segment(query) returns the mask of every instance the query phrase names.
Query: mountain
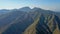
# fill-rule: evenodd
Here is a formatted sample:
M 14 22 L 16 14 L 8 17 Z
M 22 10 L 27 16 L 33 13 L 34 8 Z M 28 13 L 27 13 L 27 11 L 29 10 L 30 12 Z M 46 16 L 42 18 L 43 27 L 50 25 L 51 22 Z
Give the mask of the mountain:
M 11 11 L 11 12 L 6 13 L 2 15 L 0 15 L 0 34 L 60 34 L 60 12 L 56 12 L 49 10 L 45 10 L 40 8 L 34 7 L 36 8 L 31 9 L 28 7 L 24 7 L 20 9 L 8 10 Z
M 0 14 L 4 14 L 10 12 L 9 10 L 3 9 L 1 11 L 0 9 Z
M 29 7 L 24 7 L 17 10 L 28 12 L 32 9 Z

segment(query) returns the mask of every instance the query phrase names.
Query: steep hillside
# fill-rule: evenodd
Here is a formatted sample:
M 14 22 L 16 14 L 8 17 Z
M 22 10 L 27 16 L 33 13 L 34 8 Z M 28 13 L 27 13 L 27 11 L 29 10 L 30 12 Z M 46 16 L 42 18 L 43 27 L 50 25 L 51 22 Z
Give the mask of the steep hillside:
M 40 14 L 38 13 L 36 18 L 35 18 L 33 23 L 30 25 L 29 26 L 26 30 L 25 28 L 25 32 L 24 30 L 23 34 L 36 34 L 36 27 L 38 23 L 40 16 Z
M 32 22 L 34 23 L 30 25 L 24 32 L 24 34 L 60 34 L 60 28 L 59 30 L 60 26 L 59 28 L 60 25 L 58 25 L 60 22 L 59 22 L 54 18 L 58 18 L 57 17 L 56 15 L 50 15 L 46 17 L 46 16 L 41 15 L 40 17 L 35 20 L 37 21 Z M 38 19 L 39 19 L 39 20 L 38 21 Z
M 7 28 L 12 24 L 14 23 L 23 17 L 25 14 L 26 13 L 17 11 L 16 13 L 15 11 L 7 14 L 4 14 L 0 20 L 0 30 L 1 32 L 5 30 Z
M 55 15 L 51 15 L 52 16 L 44 17 L 44 16 L 41 16 L 40 20 L 38 24 L 36 29 L 37 29 L 37 34 L 40 34 L 41 33 L 41 34 L 53 34 L 55 30 L 58 27 L 58 30 L 60 30 L 60 29 L 59 29 L 60 27 L 59 27 L 60 25 L 57 26 L 57 24 L 60 24 L 60 22 L 57 21 L 59 18 L 56 17 Z M 57 18 L 57 20 L 55 18 Z M 57 22 L 56 21 L 57 21 Z M 57 31 L 57 30 L 56 31 Z M 59 32 L 60 32 L 60 31 Z
M 44 9 L 36 8 L 36 7 L 32 9 L 31 9 L 29 7 L 24 7 L 25 8 L 17 9 L 15 10 L 15 9 L 14 10 L 11 10 L 12 11 L 4 14 L 0 15 L 0 34 L 60 34 L 60 16 L 59 16 L 60 14 L 58 12 L 54 12 L 49 10 L 43 10 Z M 26 9 L 25 9 L 26 8 Z

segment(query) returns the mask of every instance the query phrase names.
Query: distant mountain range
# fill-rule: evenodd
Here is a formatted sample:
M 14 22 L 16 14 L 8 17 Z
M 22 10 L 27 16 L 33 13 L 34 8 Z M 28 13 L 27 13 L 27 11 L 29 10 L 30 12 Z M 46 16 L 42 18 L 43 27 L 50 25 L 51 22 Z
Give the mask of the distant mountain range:
M 34 7 L 36 8 L 31 9 L 28 7 L 24 7 L 19 9 L 8 10 L 4 9 L 5 10 L 0 10 L 0 34 L 60 34 L 60 12 L 56 12 L 49 10 L 45 10 L 40 8 Z

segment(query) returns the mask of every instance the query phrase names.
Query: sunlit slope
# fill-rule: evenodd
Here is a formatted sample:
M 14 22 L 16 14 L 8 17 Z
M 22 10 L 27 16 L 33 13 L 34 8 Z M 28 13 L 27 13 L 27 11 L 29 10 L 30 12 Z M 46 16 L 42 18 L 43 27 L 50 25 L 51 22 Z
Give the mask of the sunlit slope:
M 51 14 L 46 16 L 44 15 L 41 16 L 38 24 L 36 30 L 37 28 L 37 34 L 51 34 L 55 33 L 56 34 L 60 34 L 59 31 L 60 33 L 60 26 L 59 28 L 60 24 L 60 20 L 59 17 L 53 14 L 51 16 Z
M 2 32 L 2 34 L 17 34 L 18 33 L 18 34 L 21 34 L 28 26 L 33 23 L 33 20 L 34 20 L 34 15 L 32 16 L 31 13 L 26 13 L 22 15 L 22 17 L 19 17 L 20 16 L 16 17 L 17 18 L 15 21 L 11 22 L 12 24 L 9 24 L 8 27 L 4 32 Z M 37 14 L 35 16 L 36 16 Z M 18 13 L 19 14 L 19 13 Z M 35 14 L 35 13 L 34 13 Z M 18 18 L 19 17 L 19 18 Z M 9 26 L 10 25 L 10 26 Z
M 22 34 L 36 34 L 36 27 L 38 23 L 40 16 L 40 14 L 36 13 L 38 14 L 36 18 L 35 18 L 33 23 L 32 24 L 28 26 Z
M 21 13 L 19 17 L 19 15 L 15 18 L 16 19 L 10 22 L 12 23 L 10 23 L 7 25 L 6 25 L 4 29 L 2 29 L 1 33 L 4 34 L 59 34 L 60 30 L 59 31 L 60 27 L 59 28 L 60 24 L 60 20 L 59 17 L 53 14 L 47 14 L 49 15 L 45 14 L 47 15 L 37 12 L 28 12 L 30 13 L 25 13 L 21 15 Z M 18 12 L 18 14 L 19 14 L 19 13 Z
M 59 23 L 60 25 L 59 17 L 53 14 L 46 15 L 42 14 L 41 15 L 40 17 L 37 16 L 35 20 L 34 18 L 34 22 L 29 26 L 28 25 L 28 29 L 27 27 L 23 33 L 24 34 L 60 34 L 60 32 L 59 27 L 60 29 L 59 25 L 60 27 Z
M 56 25 L 56 29 L 54 30 L 53 34 L 60 34 L 60 29 L 59 31 L 58 25 Z
M 60 18 L 59 14 L 56 13 L 55 15 L 55 12 L 50 11 L 48 10 L 44 10 L 39 8 L 36 8 L 29 10 L 29 13 L 28 10 L 24 9 L 27 11 L 20 11 L 19 9 L 17 10 L 12 10 L 12 12 L 6 14 L 0 15 L 0 34 L 60 34 Z

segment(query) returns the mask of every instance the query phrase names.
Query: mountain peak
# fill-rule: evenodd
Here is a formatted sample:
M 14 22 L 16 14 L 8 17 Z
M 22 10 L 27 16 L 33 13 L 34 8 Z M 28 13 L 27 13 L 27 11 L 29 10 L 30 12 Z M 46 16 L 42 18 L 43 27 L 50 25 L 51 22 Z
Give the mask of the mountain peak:
M 32 9 L 29 7 L 24 7 L 19 9 L 21 11 L 30 11 Z

